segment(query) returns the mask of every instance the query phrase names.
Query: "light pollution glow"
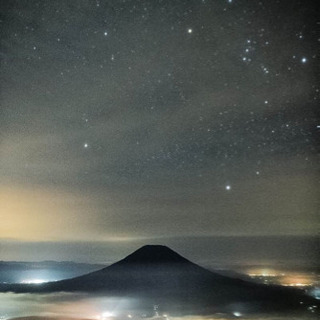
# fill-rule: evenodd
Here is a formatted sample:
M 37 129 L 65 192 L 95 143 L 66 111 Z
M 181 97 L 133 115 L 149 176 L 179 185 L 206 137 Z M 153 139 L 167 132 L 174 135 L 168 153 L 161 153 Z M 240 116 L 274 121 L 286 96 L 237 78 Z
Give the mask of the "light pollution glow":
M 27 280 L 22 280 L 21 283 L 26 284 L 40 284 L 48 282 L 48 280 L 42 279 L 25 279 Z
M 88 240 L 93 238 L 96 240 L 101 238 L 94 222 L 90 220 L 89 212 L 94 215 L 96 211 L 91 200 L 86 195 L 68 191 L 61 189 L 29 187 L 0 187 L 0 207 L 1 217 L 0 234 L 3 239 L 10 239 L 26 241 L 67 240 Z
M 281 284 L 279 285 L 288 286 L 304 287 L 311 286 L 316 286 L 320 284 L 320 277 L 318 274 L 303 272 L 299 272 L 285 271 L 276 269 L 268 268 L 254 268 L 250 269 L 246 272 L 250 277 L 262 280 L 266 283 Z
M 32 294 L 21 294 L 17 295 L 12 293 L 0 294 L 0 303 L 5 306 L 2 314 L 5 315 L 5 319 L 9 319 L 12 317 L 18 317 L 27 314 L 36 314 L 41 317 L 52 317 L 58 319 L 78 319 L 99 320 L 134 319 L 138 320 L 143 319 L 142 315 L 147 311 L 139 309 L 137 300 L 121 298 L 103 297 L 89 297 L 84 294 L 69 294 L 65 293 L 42 295 Z M 246 315 L 244 311 L 239 312 L 236 308 L 228 314 L 219 314 L 208 316 L 173 316 L 164 312 L 159 312 L 159 316 L 155 319 L 170 320 L 224 320 L 234 318 L 241 318 L 262 320 L 266 319 L 271 320 L 270 316 L 258 315 Z M 272 317 L 272 320 L 284 319 L 297 320 L 301 318 L 290 315 L 287 317 Z M 152 304 L 149 311 L 152 311 Z

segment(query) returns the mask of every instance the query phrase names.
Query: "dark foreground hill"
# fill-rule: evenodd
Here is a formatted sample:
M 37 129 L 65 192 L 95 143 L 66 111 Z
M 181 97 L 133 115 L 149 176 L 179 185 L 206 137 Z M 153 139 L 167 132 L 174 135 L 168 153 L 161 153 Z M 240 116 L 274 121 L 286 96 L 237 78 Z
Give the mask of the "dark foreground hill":
M 172 312 L 189 313 L 193 310 L 203 313 L 208 313 L 224 311 L 230 312 L 234 308 L 248 312 L 259 312 L 289 310 L 306 310 L 309 306 L 317 304 L 316 300 L 306 295 L 304 291 L 277 286 L 269 286 L 223 276 L 207 270 L 191 262 L 165 246 L 144 246 L 122 260 L 106 268 L 76 278 L 39 285 L 10 285 L 0 287 L 1 291 L 41 293 L 59 292 L 63 291 L 68 292 L 81 291 L 112 296 L 129 297 L 137 298 L 141 301 L 146 301 L 161 304 L 162 308 Z

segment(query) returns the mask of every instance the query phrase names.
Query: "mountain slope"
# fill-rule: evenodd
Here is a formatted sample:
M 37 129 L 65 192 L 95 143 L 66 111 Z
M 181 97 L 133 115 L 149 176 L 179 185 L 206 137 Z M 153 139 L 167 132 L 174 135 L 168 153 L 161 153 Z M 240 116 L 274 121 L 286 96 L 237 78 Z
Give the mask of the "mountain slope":
M 2 288 L 6 291 L 25 292 L 35 292 L 39 293 L 63 291 L 79 291 L 99 293 L 115 296 L 135 297 L 142 300 L 160 303 L 168 310 L 189 310 L 197 309 L 207 313 L 219 310 L 226 310 L 235 304 L 244 306 L 248 311 L 263 310 L 298 309 L 314 303 L 314 299 L 305 295 L 302 291 L 276 286 L 269 286 L 257 284 L 242 280 L 226 277 L 207 270 L 191 262 L 165 246 L 144 246 L 122 260 L 108 267 L 92 273 L 71 279 L 49 283 L 39 286 L 20 286 Z

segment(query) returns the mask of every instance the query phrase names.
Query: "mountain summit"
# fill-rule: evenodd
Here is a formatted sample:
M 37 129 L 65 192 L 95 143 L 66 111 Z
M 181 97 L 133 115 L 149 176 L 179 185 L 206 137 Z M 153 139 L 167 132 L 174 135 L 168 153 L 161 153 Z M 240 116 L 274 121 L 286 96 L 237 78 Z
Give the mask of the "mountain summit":
M 145 245 L 126 257 L 122 260 L 115 264 L 117 265 L 128 264 L 156 264 L 187 263 L 191 263 L 191 262 L 174 251 L 166 246 L 160 245 Z
M 246 306 L 245 309 L 253 312 L 264 310 L 301 309 L 305 310 L 306 306 L 318 304 L 316 300 L 306 295 L 303 291 L 277 286 L 269 286 L 223 276 L 203 268 L 191 262 L 166 246 L 156 245 L 148 245 L 142 247 L 118 262 L 100 270 L 75 278 L 38 285 L 0 285 L 0 291 L 31 292 L 43 293 L 64 291 L 69 292 L 80 291 L 120 297 L 131 297 L 147 304 L 153 303 L 160 304 L 168 311 L 180 310 L 187 313 L 196 310 L 203 312 L 229 311 L 230 306 L 235 305 Z

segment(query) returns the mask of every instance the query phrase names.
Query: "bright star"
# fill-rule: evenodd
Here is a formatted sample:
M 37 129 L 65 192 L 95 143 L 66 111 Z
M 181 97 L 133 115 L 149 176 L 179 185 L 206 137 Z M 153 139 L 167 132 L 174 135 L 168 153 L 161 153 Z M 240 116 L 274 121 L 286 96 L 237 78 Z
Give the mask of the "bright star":
M 230 185 L 226 185 L 225 189 L 227 190 L 231 190 L 231 186 Z
M 190 34 L 194 31 L 190 28 L 188 30 L 189 35 Z
M 306 63 L 307 62 L 307 58 L 305 57 L 304 56 L 301 60 L 302 63 Z

